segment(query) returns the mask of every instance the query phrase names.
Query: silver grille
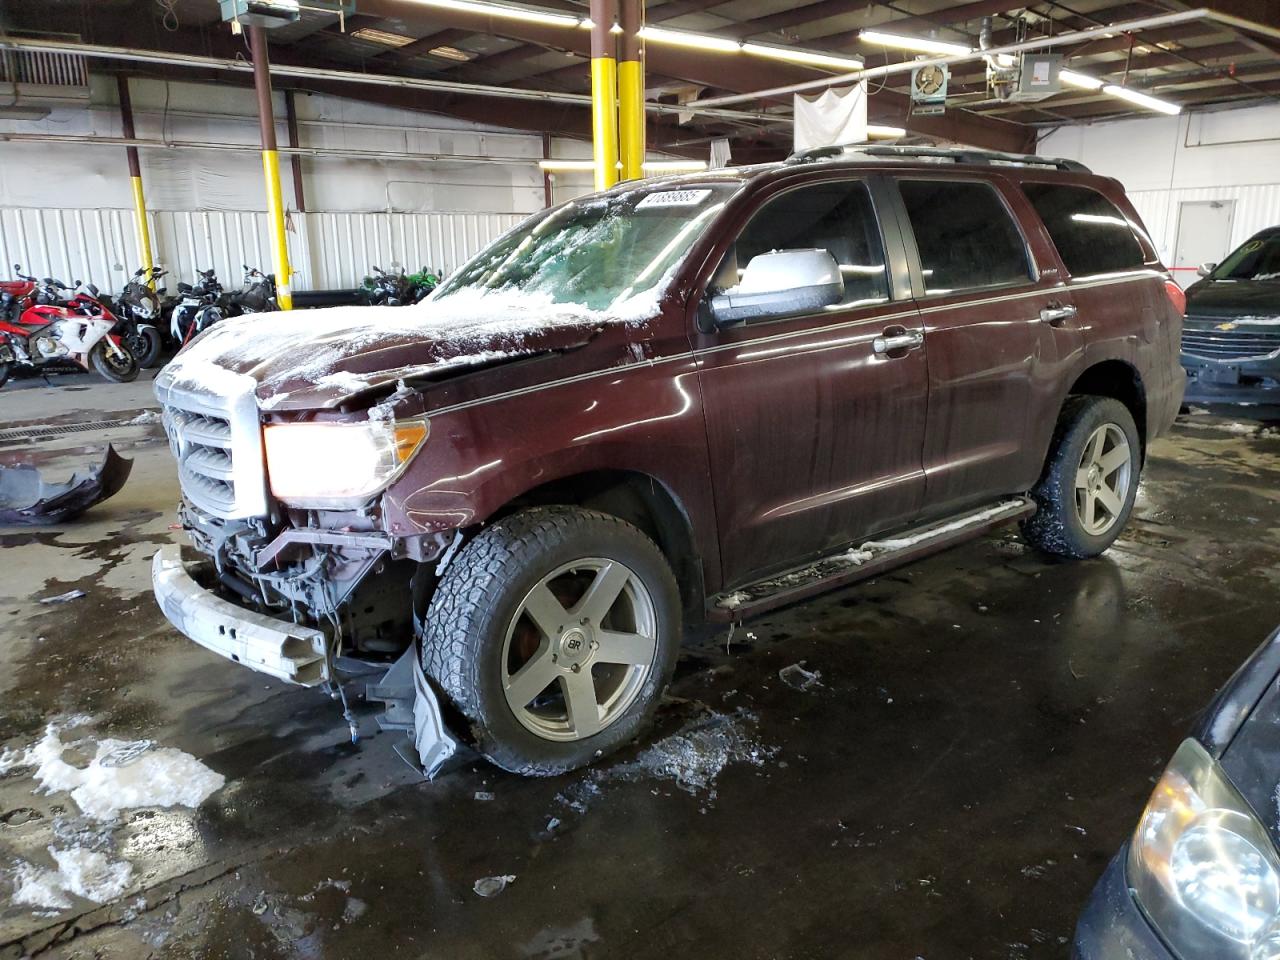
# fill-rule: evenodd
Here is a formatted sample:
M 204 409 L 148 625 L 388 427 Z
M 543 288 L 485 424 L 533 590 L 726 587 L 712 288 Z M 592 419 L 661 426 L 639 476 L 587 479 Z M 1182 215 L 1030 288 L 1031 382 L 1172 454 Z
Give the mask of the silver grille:
M 183 494 L 192 505 L 221 519 L 242 519 L 267 513 L 266 486 L 260 421 L 254 393 L 255 382 L 250 377 L 235 375 L 219 368 L 210 380 L 219 386 L 216 391 L 202 384 L 199 370 L 186 371 L 178 360 L 156 376 L 155 392 L 163 406 L 165 430 L 178 465 L 178 475 Z
M 1280 352 L 1280 331 L 1265 327 L 1240 325 L 1226 330 L 1217 327 L 1208 330 L 1183 328 L 1182 349 L 1185 354 L 1202 359 L 1225 361 L 1242 361 L 1273 358 Z

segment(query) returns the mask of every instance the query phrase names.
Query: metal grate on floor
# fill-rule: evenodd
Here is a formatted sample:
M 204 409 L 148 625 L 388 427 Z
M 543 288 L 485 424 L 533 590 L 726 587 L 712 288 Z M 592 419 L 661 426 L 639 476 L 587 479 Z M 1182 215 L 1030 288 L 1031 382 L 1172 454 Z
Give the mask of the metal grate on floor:
M 51 438 L 131 426 L 147 426 L 148 422 L 118 420 L 110 420 L 62 424 L 40 424 L 0 429 L 0 444 Z

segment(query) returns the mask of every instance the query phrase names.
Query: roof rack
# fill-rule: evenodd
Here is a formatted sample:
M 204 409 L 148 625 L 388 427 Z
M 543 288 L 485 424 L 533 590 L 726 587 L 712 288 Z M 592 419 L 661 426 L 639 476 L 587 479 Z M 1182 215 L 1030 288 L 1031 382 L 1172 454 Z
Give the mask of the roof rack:
M 1091 173 L 1090 169 L 1079 161 L 1035 155 L 1010 153 L 967 147 L 950 147 L 880 144 L 856 144 L 819 147 L 793 153 L 786 160 L 786 164 L 800 164 L 840 158 L 857 159 L 859 155 L 874 158 L 914 159 L 919 158 L 950 161 L 957 164 L 1042 166 L 1070 172 Z

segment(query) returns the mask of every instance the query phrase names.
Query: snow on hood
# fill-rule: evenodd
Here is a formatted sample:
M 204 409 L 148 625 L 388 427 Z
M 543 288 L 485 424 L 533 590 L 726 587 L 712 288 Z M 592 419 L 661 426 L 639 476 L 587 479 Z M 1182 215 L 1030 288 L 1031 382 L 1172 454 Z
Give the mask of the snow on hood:
M 657 292 L 646 292 L 604 312 L 573 303 L 556 303 L 548 295 L 463 289 L 439 300 L 430 298 L 416 305 L 402 307 L 356 306 L 250 315 L 221 321 L 194 341 L 164 371 L 172 384 L 224 393 L 241 392 L 251 385 L 263 410 L 334 407 L 363 391 L 409 379 L 441 375 L 552 350 L 566 349 L 583 343 L 601 327 L 610 324 L 641 325 L 659 313 Z

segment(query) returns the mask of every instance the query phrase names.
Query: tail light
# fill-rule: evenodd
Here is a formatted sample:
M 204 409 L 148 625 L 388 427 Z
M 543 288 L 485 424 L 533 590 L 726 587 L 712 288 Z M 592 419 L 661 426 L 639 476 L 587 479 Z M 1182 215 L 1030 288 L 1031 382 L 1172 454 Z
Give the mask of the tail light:
M 1173 307 L 1179 316 L 1185 316 L 1186 310 L 1186 296 L 1184 291 L 1171 279 L 1166 279 L 1164 282 L 1165 291 Z

